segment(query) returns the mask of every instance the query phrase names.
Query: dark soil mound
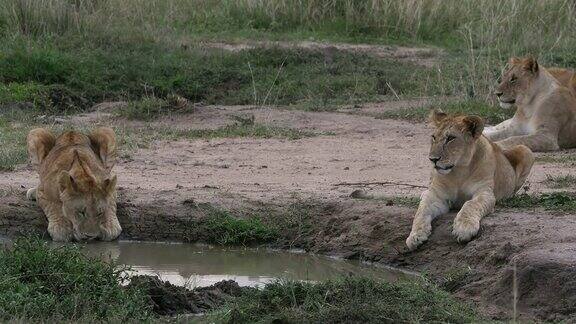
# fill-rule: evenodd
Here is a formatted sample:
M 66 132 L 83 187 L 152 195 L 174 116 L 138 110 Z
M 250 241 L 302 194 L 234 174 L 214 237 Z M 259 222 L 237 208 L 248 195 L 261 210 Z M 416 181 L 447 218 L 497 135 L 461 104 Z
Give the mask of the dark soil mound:
M 543 247 L 542 249 L 519 254 L 510 262 L 509 266 L 505 269 L 489 294 L 500 303 L 512 305 L 515 301 L 518 312 L 525 313 L 532 313 L 539 318 L 551 321 L 568 320 L 573 320 L 576 313 L 576 244 L 570 243 L 552 244 Z
M 147 293 L 153 306 L 153 310 L 156 314 L 164 316 L 170 316 L 187 313 L 196 314 L 204 313 L 221 305 L 227 298 L 240 296 L 244 290 L 233 280 L 222 281 L 208 287 L 198 288 L 191 290 L 162 281 L 156 277 L 150 276 L 133 276 L 131 280 L 130 286 L 134 285 L 143 287 Z

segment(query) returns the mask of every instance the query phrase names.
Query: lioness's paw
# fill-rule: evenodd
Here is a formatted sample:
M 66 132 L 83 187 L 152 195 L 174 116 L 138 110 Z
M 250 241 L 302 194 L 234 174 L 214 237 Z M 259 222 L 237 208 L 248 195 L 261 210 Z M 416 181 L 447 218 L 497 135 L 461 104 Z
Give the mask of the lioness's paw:
M 412 251 L 422 244 L 428 239 L 429 235 L 430 234 L 423 231 L 418 231 L 420 232 L 412 232 L 406 240 L 406 244 L 409 250 Z
M 469 219 L 462 217 L 459 218 L 457 217 L 454 222 L 453 229 L 452 233 L 456 238 L 459 242 L 467 242 L 471 240 L 478 232 L 480 228 L 480 221 L 473 219 Z
M 111 241 L 115 239 L 121 234 L 122 230 L 122 229 L 117 219 L 114 220 L 106 223 L 101 226 L 101 237 L 100 235 L 101 240 L 106 241 Z
M 32 188 L 28 190 L 27 191 L 26 196 L 28 200 L 35 201 L 36 199 L 36 194 L 37 188 Z
M 53 241 L 60 242 L 67 242 L 71 241 L 74 236 L 73 230 L 71 225 L 69 225 L 57 224 L 53 222 L 49 222 L 48 229 L 48 231 Z

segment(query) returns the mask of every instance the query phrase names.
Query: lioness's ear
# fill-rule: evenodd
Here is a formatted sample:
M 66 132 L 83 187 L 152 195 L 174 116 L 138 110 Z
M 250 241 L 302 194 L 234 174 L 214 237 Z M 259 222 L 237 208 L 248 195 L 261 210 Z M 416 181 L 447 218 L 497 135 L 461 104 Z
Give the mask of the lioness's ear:
M 479 138 L 483 131 L 484 127 L 484 121 L 481 117 L 477 116 L 467 116 L 463 118 L 464 125 L 465 123 L 466 128 L 471 134 L 474 138 Z
M 113 175 L 113 176 L 105 180 L 104 179 L 103 188 L 106 193 L 112 193 L 115 188 L 117 183 L 117 179 L 116 175 Z
M 102 127 L 94 130 L 88 136 L 91 142 L 91 145 L 93 150 L 101 160 L 107 170 L 110 171 L 116 162 L 116 155 L 117 151 L 115 135 L 114 131 L 110 128 L 106 127 Z
M 523 69 L 529 71 L 533 73 L 536 73 L 538 70 L 538 64 L 536 59 L 532 57 L 527 57 L 522 61 L 522 65 Z
M 439 126 L 442 121 L 447 117 L 447 114 L 437 109 L 435 109 L 430 112 L 429 119 L 432 124 L 437 127 L 438 126 Z
M 77 191 L 77 186 L 74 179 L 73 178 L 67 171 L 61 171 L 58 179 L 60 192 L 70 191 L 74 192 Z

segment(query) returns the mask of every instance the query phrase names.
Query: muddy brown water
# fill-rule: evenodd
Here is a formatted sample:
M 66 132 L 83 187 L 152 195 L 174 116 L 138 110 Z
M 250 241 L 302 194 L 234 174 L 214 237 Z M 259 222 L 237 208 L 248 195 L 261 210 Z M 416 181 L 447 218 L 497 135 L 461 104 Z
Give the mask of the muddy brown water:
M 234 280 L 241 286 L 260 286 L 277 279 L 285 279 L 309 281 L 317 281 L 349 275 L 357 275 L 373 277 L 393 282 L 411 275 L 398 269 L 366 264 L 361 262 L 333 258 L 294 251 L 281 251 L 260 248 L 256 249 L 237 247 L 231 248 L 197 244 L 120 241 L 118 242 L 103 242 L 84 244 L 82 249 L 89 255 L 111 260 L 130 267 L 135 274 L 154 275 L 173 284 L 192 288 L 209 286 L 222 280 Z

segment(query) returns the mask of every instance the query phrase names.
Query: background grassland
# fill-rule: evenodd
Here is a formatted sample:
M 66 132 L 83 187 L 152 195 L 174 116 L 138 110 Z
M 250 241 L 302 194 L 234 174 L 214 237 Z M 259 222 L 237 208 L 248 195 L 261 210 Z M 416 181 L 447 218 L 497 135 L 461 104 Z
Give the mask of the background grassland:
M 0 3 L 0 103 L 28 100 L 42 107 L 81 107 L 105 100 L 136 99 L 146 96 L 164 97 L 173 93 L 194 101 L 223 104 L 296 104 L 323 110 L 335 104 L 378 100 L 389 95 L 387 82 L 402 96 L 454 95 L 489 100 L 491 88 L 508 56 L 533 54 L 549 65 L 576 66 L 575 37 L 576 8 L 572 0 L 521 1 L 397 0 L 297 0 L 196 0 L 5 0 Z M 198 41 L 219 41 L 238 42 L 249 39 L 272 40 L 307 40 L 375 43 L 380 44 L 431 45 L 448 49 L 439 67 L 429 69 L 361 54 L 283 48 L 259 48 L 233 52 L 200 48 Z M 30 90 L 25 93 L 17 90 L 24 87 Z

